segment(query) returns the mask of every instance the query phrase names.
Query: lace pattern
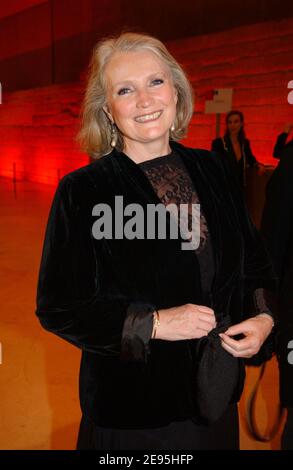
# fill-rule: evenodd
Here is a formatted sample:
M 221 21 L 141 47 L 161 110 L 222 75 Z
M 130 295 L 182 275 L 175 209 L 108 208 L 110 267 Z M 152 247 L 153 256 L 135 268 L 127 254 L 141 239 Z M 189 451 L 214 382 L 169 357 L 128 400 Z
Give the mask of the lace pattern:
M 192 211 L 192 204 L 200 204 L 199 199 L 188 173 L 180 157 L 174 153 L 168 154 L 170 155 L 155 158 L 139 164 L 142 169 L 148 178 L 162 203 L 166 206 L 170 204 L 175 204 L 178 209 L 183 204 L 188 204 L 188 219 L 185 226 L 181 227 L 186 239 L 191 239 L 187 236 L 191 233 L 192 229 L 196 224 L 200 224 L 200 240 L 199 247 L 196 249 L 197 253 L 202 252 L 206 245 L 208 237 L 208 226 L 202 210 L 200 210 L 200 218 L 197 211 Z M 184 217 L 182 221 L 184 225 Z

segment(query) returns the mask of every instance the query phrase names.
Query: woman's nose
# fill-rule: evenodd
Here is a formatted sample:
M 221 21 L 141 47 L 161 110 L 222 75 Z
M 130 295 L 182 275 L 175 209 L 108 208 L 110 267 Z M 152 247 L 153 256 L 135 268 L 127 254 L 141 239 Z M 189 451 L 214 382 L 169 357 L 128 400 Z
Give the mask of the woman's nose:
M 136 103 L 138 108 L 144 108 L 149 107 L 152 103 L 153 99 L 151 95 L 148 91 L 149 90 L 142 89 L 144 90 L 139 90 L 137 94 L 137 103 Z

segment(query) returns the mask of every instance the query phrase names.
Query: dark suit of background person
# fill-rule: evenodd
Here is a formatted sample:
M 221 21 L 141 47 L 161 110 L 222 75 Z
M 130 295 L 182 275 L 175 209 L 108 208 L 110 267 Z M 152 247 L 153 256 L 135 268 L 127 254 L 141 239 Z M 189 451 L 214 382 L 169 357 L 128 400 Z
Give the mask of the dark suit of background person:
M 236 175 L 239 179 L 241 184 L 244 185 L 245 181 L 245 172 L 246 166 L 258 168 L 258 162 L 252 152 L 249 140 L 246 137 L 241 144 L 242 155 L 241 159 L 237 161 L 237 160 L 229 134 L 223 137 L 217 138 L 212 142 L 212 150 L 220 154 L 230 162 L 232 168 Z
M 293 138 L 287 142 L 288 137 L 290 133 L 293 128 L 293 125 L 290 124 L 285 126 L 284 132 L 278 135 L 274 148 L 273 152 L 273 156 L 277 159 L 281 159 L 283 154 L 286 149 L 290 147 L 293 148 Z
M 226 114 L 225 120 L 226 126 L 224 137 L 215 139 L 212 143 L 212 150 L 222 155 L 226 160 L 230 162 L 231 167 L 235 174 L 239 179 L 240 183 L 243 187 L 246 186 L 246 166 L 259 168 L 259 164 L 253 154 L 250 145 L 250 143 L 246 136 L 245 129 L 244 114 L 238 110 L 232 110 Z
M 279 282 L 277 304 L 277 327 L 276 344 L 280 375 L 280 396 L 281 404 L 288 409 L 288 415 L 282 438 L 282 449 L 288 449 L 293 450 L 293 365 L 288 362 L 288 355 L 292 349 L 287 348 L 289 341 L 293 340 L 293 144 L 284 150 L 280 163 L 274 172 L 268 184 L 266 198 L 261 227 L 261 231 L 271 255 Z

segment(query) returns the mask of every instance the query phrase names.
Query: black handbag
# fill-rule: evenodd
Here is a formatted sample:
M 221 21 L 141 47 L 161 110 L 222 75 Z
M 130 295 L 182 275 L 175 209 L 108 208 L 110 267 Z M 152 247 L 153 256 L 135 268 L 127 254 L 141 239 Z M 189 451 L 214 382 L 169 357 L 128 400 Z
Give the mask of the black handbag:
M 209 423 L 217 421 L 225 411 L 230 403 L 239 385 L 240 360 L 230 354 L 222 347 L 219 333 L 225 332 L 231 324 L 230 317 L 225 317 L 208 335 L 196 341 L 194 361 L 195 366 L 193 378 L 193 387 L 195 395 L 195 401 L 197 409 L 197 415 L 205 422 Z

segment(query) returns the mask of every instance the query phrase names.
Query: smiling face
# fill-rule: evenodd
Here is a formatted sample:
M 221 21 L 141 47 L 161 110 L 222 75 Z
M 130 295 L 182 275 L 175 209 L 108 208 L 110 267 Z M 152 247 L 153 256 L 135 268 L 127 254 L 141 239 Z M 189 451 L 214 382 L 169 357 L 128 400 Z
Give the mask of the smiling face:
M 120 52 L 113 55 L 105 69 L 105 78 L 107 85 L 107 104 L 104 109 L 111 121 L 115 123 L 123 136 L 125 152 L 135 153 L 146 147 L 150 152 L 169 153 L 169 130 L 174 122 L 176 114 L 177 95 L 169 69 L 160 58 L 150 51 L 143 50 L 134 52 Z
M 243 125 L 243 123 L 239 115 L 237 114 L 233 114 L 228 118 L 227 125 L 228 130 L 231 135 L 238 135 Z

